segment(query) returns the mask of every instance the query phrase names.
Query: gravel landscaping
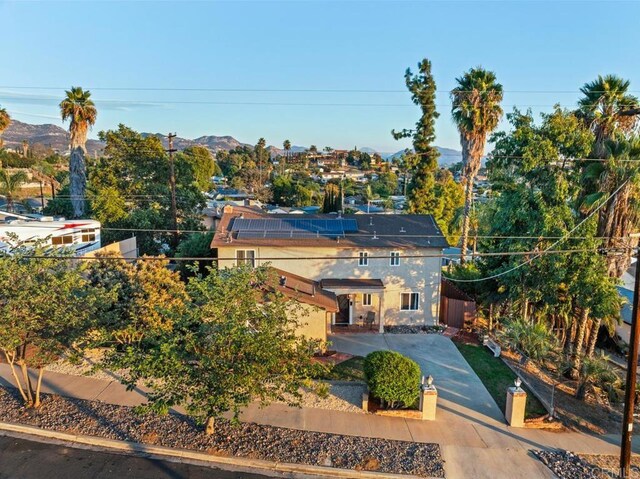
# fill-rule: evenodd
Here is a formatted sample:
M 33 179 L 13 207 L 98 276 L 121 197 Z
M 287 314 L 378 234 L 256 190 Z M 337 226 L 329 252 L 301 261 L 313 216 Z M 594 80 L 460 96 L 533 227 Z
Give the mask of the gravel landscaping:
M 326 397 L 322 397 L 313 392 L 302 390 L 301 407 L 334 410 L 356 413 L 366 413 L 362 408 L 362 395 L 366 388 L 365 383 L 353 383 L 349 384 L 342 383 L 329 383 L 329 393 Z
M 619 479 L 619 457 L 610 455 L 579 455 L 566 451 L 534 451 L 534 454 L 561 479 Z M 634 456 L 632 460 L 631 473 L 631 477 L 636 478 L 640 478 L 640 458 Z
M 246 423 L 234 425 L 225 420 L 216 421 L 216 434 L 207 437 L 198 425 L 188 417 L 176 414 L 161 416 L 153 414 L 137 414 L 133 408 L 43 394 L 43 404 L 39 410 L 24 409 L 16 390 L 0 388 L 0 421 L 19 423 L 62 432 L 95 436 L 118 440 L 124 440 L 206 452 L 213 455 L 236 456 L 280 462 L 328 466 L 348 469 L 410 474 L 435 477 L 445 477 L 439 445 L 311 432 Z
M 414 326 L 398 325 L 396 326 L 384 326 L 385 333 L 396 334 L 439 334 L 443 332 L 446 328 L 442 326 Z

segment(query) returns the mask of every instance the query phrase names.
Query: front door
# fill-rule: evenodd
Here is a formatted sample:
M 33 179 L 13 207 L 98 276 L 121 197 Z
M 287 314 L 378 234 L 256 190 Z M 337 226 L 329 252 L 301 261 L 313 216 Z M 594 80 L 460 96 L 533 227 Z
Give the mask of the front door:
M 350 302 L 349 295 L 338 295 L 337 298 L 339 310 L 335 317 L 335 324 L 342 325 L 349 325 L 349 318 Z

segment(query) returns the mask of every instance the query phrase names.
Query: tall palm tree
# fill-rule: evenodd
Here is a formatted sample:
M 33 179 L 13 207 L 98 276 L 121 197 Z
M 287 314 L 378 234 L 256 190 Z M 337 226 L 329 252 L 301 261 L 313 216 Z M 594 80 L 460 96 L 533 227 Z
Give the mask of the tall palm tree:
M 72 87 L 66 94 L 65 98 L 60 104 L 60 110 L 63 121 L 70 120 L 69 130 L 70 134 L 70 193 L 75 217 L 82 217 L 85 213 L 86 173 L 86 165 L 85 160 L 87 135 L 89 130 L 95 123 L 97 115 L 97 110 L 92 100 L 90 91 L 85 91 L 79 87 Z
M 284 173 L 285 169 L 286 160 L 288 160 L 290 153 L 291 147 L 291 143 L 288 139 L 283 142 L 283 147 L 285 151 L 285 159 L 283 162 L 282 172 Z
M 0 147 L 1 149 L 3 145 L 3 141 L 1 137 L 2 133 L 7 129 L 11 122 L 11 120 L 10 116 L 6 110 L 5 108 L 0 108 Z
M 617 132 L 628 133 L 634 130 L 638 123 L 637 116 L 627 114 L 640 106 L 638 98 L 628 93 L 630 82 L 614 75 L 600 76 L 595 80 L 584 85 L 580 90 L 584 96 L 578 102 L 579 108 L 578 115 L 583 118 L 596 137 L 593 153 L 599 158 L 605 158 L 607 153 L 605 143 L 613 138 Z
M 14 206 L 14 197 L 22 185 L 28 181 L 28 175 L 23 171 L 21 171 L 11 174 L 4 170 L 0 170 L 0 194 L 2 194 L 6 197 L 7 211 L 13 212 Z
M 468 243 L 469 223 L 469 215 L 471 204 L 474 179 L 480 168 L 488 134 L 494 131 L 498 124 L 503 113 L 500 104 L 503 98 L 503 89 L 501 84 L 497 83 L 495 73 L 477 67 L 470 70 L 461 77 L 456 79 L 458 86 L 451 91 L 452 107 L 452 116 L 460 134 L 460 139 L 462 148 L 463 174 L 466 180 L 465 191 L 465 206 L 462 233 L 461 256 L 461 262 L 464 262 Z
M 591 157 L 610 160 L 606 162 L 586 163 L 583 172 L 583 179 L 586 186 L 586 190 L 582 207 L 586 211 L 601 205 L 602 200 L 609 198 L 598 214 L 598 226 L 597 235 L 606 238 L 603 248 L 623 248 L 629 246 L 627 237 L 637 226 L 640 221 L 640 205 L 637 199 L 640 192 L 637 186 L 640 162 L 640 140 L 629 136 L 637 130 L 640 102 L 635 96 L 628 94 L 630 82 L 614 75 L 606 75 L 584 85 L 581 89 L 583 96 L 579 101 L 578 116 L 582 117 L 595 136 L 594 146 Z M 628 269 L 631 259 L 631 250 L 627 249 L 623 254 L 608 254 L 607 261 L 609 276 L 619 277 Z

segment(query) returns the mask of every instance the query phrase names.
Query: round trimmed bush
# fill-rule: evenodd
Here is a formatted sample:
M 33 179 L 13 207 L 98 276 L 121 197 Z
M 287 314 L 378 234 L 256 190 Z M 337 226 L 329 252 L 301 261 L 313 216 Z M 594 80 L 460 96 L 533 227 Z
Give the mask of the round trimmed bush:
M 375 351 L 366 356 L 364 363 L 364 373 L 371 394 L 382 401 L 382 405 L 393 409 L 413 406 L 419 398 L 421 375 L 420 367 L 416 362 L 394 351 Z

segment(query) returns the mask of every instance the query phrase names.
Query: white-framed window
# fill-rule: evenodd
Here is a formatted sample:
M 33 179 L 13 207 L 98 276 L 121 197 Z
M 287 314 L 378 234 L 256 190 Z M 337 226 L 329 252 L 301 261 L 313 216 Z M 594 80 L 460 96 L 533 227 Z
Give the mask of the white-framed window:
M 409 292 L 405 293 L 401 293 L 401 310 L 406 311 L 415 311 L 419 310 L 420 293 L 414 292 Z
M 396 251 L 392 251 L 390 254 L 390 266 L 399 266 L 400 264 L 400 252 Z
M 72 233 L 67 235 L 57 236 L 51 237 L 51 241 L 53 245 L 62 245 L 73 244 L 73 237 Z
M 248 264 L 252 267 L 256 267 L 255 260 L 255 250 L 236 250 L 236 265 L 239 266 L 244 264 Z
M 372 295 L 370 294 L 365 294 L 361 295 L 363 296 L 362 302 L 363 306 L 371 306 L 372 304 Z
M 369 253 L 365 251 L 361 251 L 360 253 L 359 251 L 359 258 L 358 265 L 361 266 L 368 266 L 369 254 Z

